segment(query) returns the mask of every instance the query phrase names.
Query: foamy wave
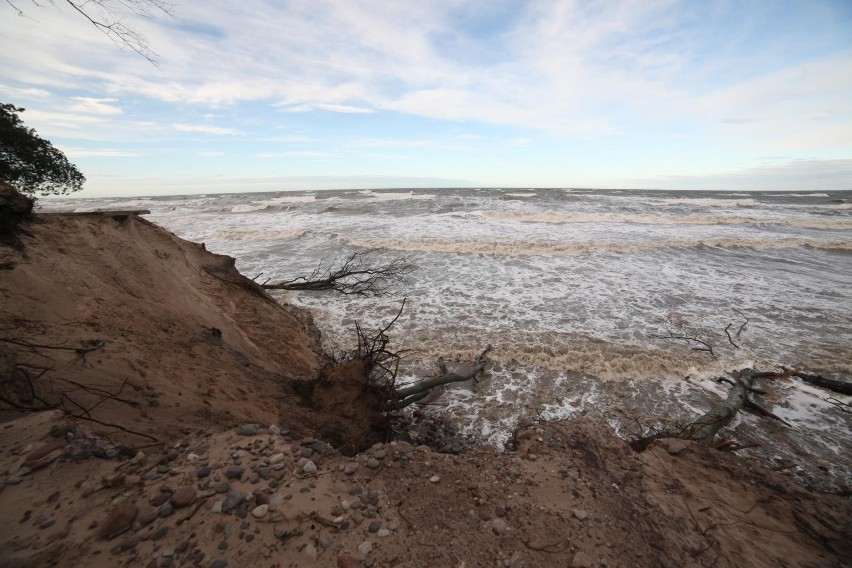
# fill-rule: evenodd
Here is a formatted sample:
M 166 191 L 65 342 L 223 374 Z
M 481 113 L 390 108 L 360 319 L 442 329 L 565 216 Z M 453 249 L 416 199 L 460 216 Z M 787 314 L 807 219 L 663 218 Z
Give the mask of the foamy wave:
M 309 231 L 301 229 L 277 229 L 273 230 L 217 230 L 212 233 L 212 237 L 229 240 L 250 241 L 264 241 L 287 240 L 298 238 L 306 235 Z
M 530 198 L 535 197 L 538 195 L 535 193 L 508 193 L 504 195 L 508 197 L 521 198 Z
M 473 213 L 487 219 L 526 222 L 559 224 L 582 223 L 618 223 L 668 225 L 675 224 L 706 225 L 771 224 L 787 225 L 805 228 L 816 228 L 852 230 L 852 220 L 838 219 L 815 219 L 801 218 L 797 219 L 765 218 L 731 215 L 657 215 L 559 212 L 548 211 L 542 212 L 527 212 L 486 210 Z
M 761 204 L 753 199 L 725 199 L 703 198 L 684 198 L 664 198 L 659 200 L 659 203 L 670 205 L 692 205 L 706 207 L 753 207 Z
M 416 194 L 412 191 L 403 193 L 397 192 L 385 192 L 377 193 L 371 190 L 365 190 L 357 192 L 378 201 L 403 200 L 434 200 L 437 196 L 433 194 Z
M 563 256 L 598 253 L 614 253 L 627 254 L 658 250 L 668 248 L 687 248 L 696 249 L 704 247 L 727 249 L 748 248 L 758 250 L 789 249 L 803 247 L 826 250 L 852 251 L 852 241 L 822 240 L 799 238 L 792 238 L 772 240 L 728 239 L 696 239 L 668 240 L 640 243 L 608 242 L 564 243 L 517 241 L 442 239 L 429 238 L 412 240 L 398 239 L 364 239 L 352 238 L 343 240 L 353 246 L 375 249 L 395 250 L 405 252 L 435 252 L 469 254 L 485 254 L 503 256 L 521 256 L 525 255 L 546 256 Z
M 768 197 L 827 197 L 831 197 L 826 193 L 780 193 L 776 194 L 767 194 Z
M 230 212 L 237 213 L 244 213 L 264 210 L 270 206 L 267 202 L 262 204 L 251 204 L 237 205 L 232 208 Z
M 301 195 L 299 196 L 290 196 L 274 198 L 260 202 L 270 206 L 282 204 L 295 203 L 308 203 L 316 201 L 315 195 Z

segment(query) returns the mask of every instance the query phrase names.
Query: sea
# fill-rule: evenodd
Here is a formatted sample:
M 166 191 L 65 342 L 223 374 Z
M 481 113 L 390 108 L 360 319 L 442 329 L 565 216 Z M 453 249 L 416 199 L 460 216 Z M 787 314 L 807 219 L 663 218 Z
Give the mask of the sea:
M 356 346 L 356 323 L 367 330 L 385 327 L 404 308 L 389 332 L 392 347 L 403 355 L 399 378 L 402 383 L 437 374 L 439 357 L 463 370 L 490 344 L 489 367 L 474 383 L 451 386 L 420 410 L 448 419 L 463 436 L 497 446 L 504 445 L 519 422 L 562 418 L 581 413 L 604 419 L 624 435 L 670 421 L 687 421 L 727 391 L 716 379 L 745 366 L 767 371 L 790 365 L 819 373 L 852 376 L 852 192 L 764 192 L 464 188 L 452 189 L 300 191 L 152 197 L 44 200 L 45 209 L 85 210 L 142 208 L 152 211 L 146 218 L 188 240 L 204 243 L 210 251 L 233 256 L 241 273 L 260 282 L 289 280 L 338 263 L 361 251 L 378 266 L 402 257 L 414 267 L 404 281 L 376 296 L 345 295 L 332 291 L 277 292 L 277 299 L 310 309 L 329 353 L 342 354 Z M 795 439 L 802 451 L 829 455 L 850 449 L 849 399 L 790 379 L 770 397 L 778 415 L 806 432 Z

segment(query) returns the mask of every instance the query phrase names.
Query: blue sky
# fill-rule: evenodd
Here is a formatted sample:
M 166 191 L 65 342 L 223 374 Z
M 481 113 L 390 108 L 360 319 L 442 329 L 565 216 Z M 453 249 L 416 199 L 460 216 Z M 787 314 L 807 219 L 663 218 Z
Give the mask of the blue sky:
M 174 4 L 174 18 L 126 16 L 159 55 L 156 68 L 134 52 L 119 49 L 62 1 L 40 7 L 21 0 L 22 18 L 4 3 L 0 11 L 0 100 L 25 107 L 24 121 L 67 153 L 89 179 L 80 196 L 340 188 L 472 186 L 808 190 L 852 189 L 852 1 L 755 1 L 417 1 L 304 0 L 180 1 Z

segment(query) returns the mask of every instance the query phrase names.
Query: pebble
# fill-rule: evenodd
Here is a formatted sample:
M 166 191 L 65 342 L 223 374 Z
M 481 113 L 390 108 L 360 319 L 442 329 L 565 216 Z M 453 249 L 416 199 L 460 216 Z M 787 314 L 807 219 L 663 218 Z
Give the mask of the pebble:
M 276 425 L 270 425 L 268 429 L 270 433 L 271 434 L 276 436 L 281 434 L 281 429 Z
M 245 467 L 241 466 L 233 465 L 235 466 L 230 466 L 225 469 L 224 473 L 226 478 L 231 479 L 239 479 L 245 471 Z
M 508 528 L 507 522 L 503 519 L 498 517 L 493 519 L 490 524 L 492 530 L 496 535 L 500 535 L 504 533 Z
M 154 509 L 146 511 L 139 516 L 139 521 L 142 526 L 146 526 L 155 520 L 159 517 L 159 511 Z
M 365 557 L 373 550 L 373 543 L 370 541 L 365 541 L 360 544 L 357 549 L 360 554 Z
M 283 462 L 285 458 L 284 454 L 282 453 L 276 453 L 269 457 L 269 464 L 272 465 Z
M 211 508 L 211 512 L 216 513 L 221 513 L 224 502 L 223 500 L 219 500 L 219 501 L 214 502 Z
M 159 516 L 163 518 L 170 516 L 174 513 L 174 506 L 168 503 L 159 509 Z
M 212 470 L 210 466 L 202 466 L 197 472 L 197 476 L 200 480 L 209 476 Z
M 386 528 L 385 528 L 378 530 L 377 535 L 378 537 L 385 538 L 391 535 L 392 531 Z
M 253 517 L 258 518 L 263 518 L 267 514 L 269 507 L 267 504 L 263 504 L 254 508 L 251 513 Z
M 216 485 L 214 489 L 216 493 L 220 493 L 219 494 L 228 492 L 230 489 L 230 485 L 226 482 L 221 482 Z
M 238 429 L 238 434 L 245 436 L 249 436 L 256 435 L 258 431 L 258 424 L 245 424 L 241 425 Z
M 575 555 L 572 561 L 571 566 L 573 568 L 593 568 L 593 562 L 591 557 L 582 551 L 578 551 Z
M 302 471 L 307 474 L 312 475 L 317 473 L 317 467 L 314 462 L 309 460 L 304 465 L 302 468 Z
M 170 504 L 176 508 L 180 508 L 188 506 L 192 504 L 196 496 L 196 492 L 194 488 L 190 486 L 179 487 L 171 496 Z
M 231 492 L 228 496 L 223 503 L 222 508 L 222 512 L 225 513 L 235 509 L 244 502 L 245 499 L 244 496 L 237 492 Z
M 345 465 L 344 469 L 344 473 L 347 475 L 352 475 L 357 472 L 360 466 L 357 462 L 350 462 Z
M 437 483 L 440 481 L 440 477 L 436 475 L 434 476 L 433 476 L 428 480 L 432 483 Z
M 374 452 L 373 457 L 379 460 L 381 460 L 385 458 L 387 454 L 385 450 L 383 449 L 377 450 L 379 451 Z
M 312 559 L 316 559 L 318 556 L 318 552 L 316 548 L 312 543 L 308 543 L 302 550 L 305 555 Z
M 138 513 L 138 507 L 128 502 L 121 502 L 111 509 L 99 532 L 100 537 L 106 539 L 110 539 L 130 528 Z
M 832 465 L 829 461 L 822 459 L 821 459 L 816 462 L 818 467 L 823 470 L 827 471 L 827 470 L 831 469 Z
M 228 564 L 226 560 L 221 559 L 217 559 L 217 560 L 212 561 L 210 565 L 210 568 L 226 568 Z M 203 561 L 203 556 L 202 559 Z
M 573 512 L 575 517 L 581 521 L 586 519 L 587 517 L 587 512 L 583 510 L 579 510 L 575 509 Z
M 371 533 L 377 533 L 381 528 L 381 524 L 377 521 L 373 521 L 369 524 L 368 528 L 368 532 Z
M 366 466 L 371 469 L 376 469 L 380 466 L 380 462 L 375 458 L 371 458 L 367 461 Z

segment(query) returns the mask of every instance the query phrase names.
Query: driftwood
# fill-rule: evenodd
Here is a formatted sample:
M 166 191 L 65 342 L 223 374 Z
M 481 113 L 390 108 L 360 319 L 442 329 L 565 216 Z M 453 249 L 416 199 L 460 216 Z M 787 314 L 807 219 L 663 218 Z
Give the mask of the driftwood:
M 385 264 L 375 264 L 369 256 L 376 250 L 354 252 L 337 267 L 327 266 L 325 260 L 321 261 L 316 269 L 309 276 L 301 276 L 294 279 L 276 283 L 266 282 L 260 285 L 265 289 L 298 291 L 303 290 L 313 291 L 326 290 L 334 290 L 347 295 L 381 295 L 394 285 L 403 282 L 407 274 L 413 270 L 413 266 L 407 257 L 396 258 Z
M 756 372 L 751 369 L 744 369 L 736 373 L 732 388 L 725 400 L 687 426 L 679 437 L 697 441 L 706 446 L 714 446 L 715 437 L 719 431 L 730 423 L 741 409 L 750 410 L 760 415 L 780 421 L 788 426 L 792 426 L 773 413 L 749 398 L 752 393 L 761 392 L 754 387 L 755 380 L 763 378 L 785 378 L 793 375 L 793 371 L 787 371 L 779 373 L 771 372 Z M 719 381 L 732 383 L 725 378 Z
M 395 389 L 391 399 L 386 406 L 386 410 L 398 410 L 406 407 L 425 398 L 437 387 L 452 383 L 466 381 L 472 379 L 476 380 L 476 375 L 485 368 L 485 356 L 491 350 L 492 346 L 488 345 L 477 358 L 473 368 L 466 372 L 461 374 L 449 371 L 443 359 L 439 359 L 438 364 L 442 374 L 439 376 L 419 381 L 407 387 Z
M 798 370 L 794 370 L 793 375 L 798 377 L 810 384 L 845 395 L 852 395 L 852 381 L 815 374 L 806 373 Z

